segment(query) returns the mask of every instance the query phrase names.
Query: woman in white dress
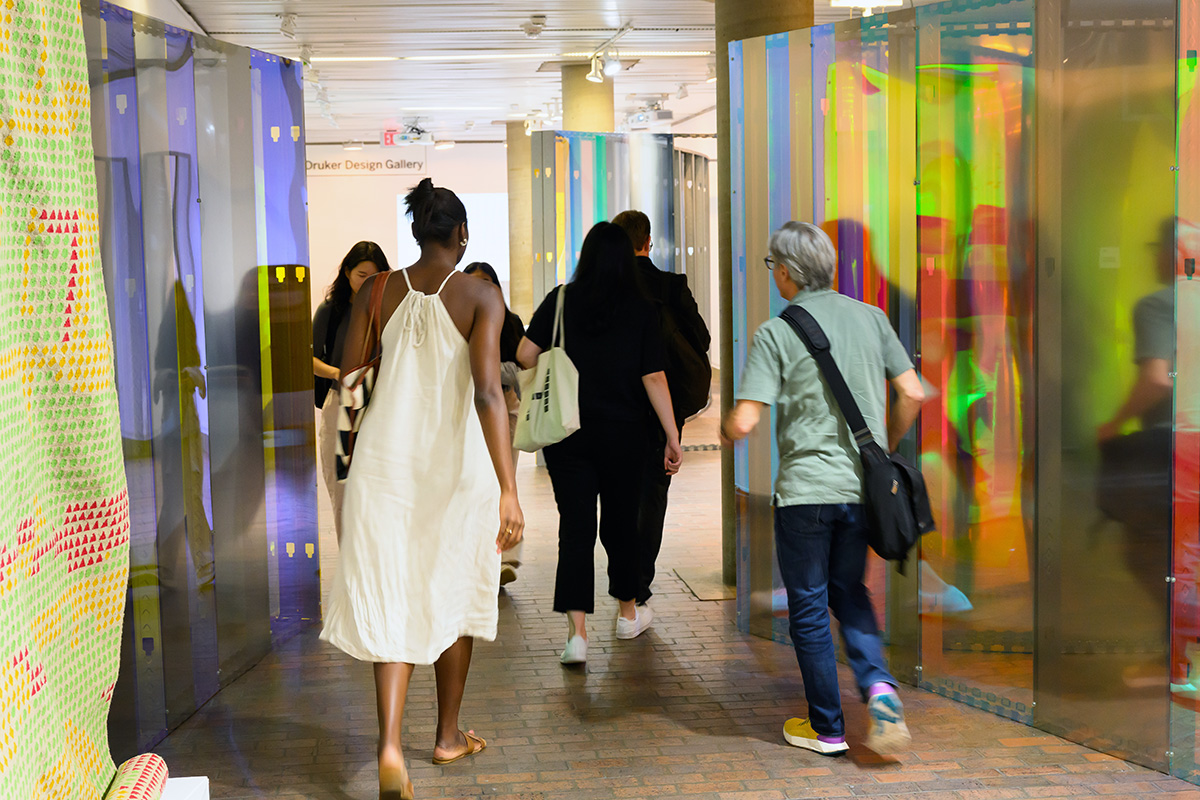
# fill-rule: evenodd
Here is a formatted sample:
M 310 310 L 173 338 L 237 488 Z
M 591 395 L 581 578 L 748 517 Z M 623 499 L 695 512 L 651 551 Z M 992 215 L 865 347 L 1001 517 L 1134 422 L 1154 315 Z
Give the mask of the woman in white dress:
M 466 210 L 454 193 L 425 179 L 406 198 L 413 234 L 421 248 L 421 258 L 392 281 L 388 272 L 368 279 L 355 299 L 342 366 L 343 374 L 354 368 L 366 334 L 373 281 L 383 280 L 381 360 L 374 390 L 357 437 L 344 498 L 340 565 L 326 609 L 322 638 L 359 660 L 374 662 L 380 730 L 379 765 L 381 800 L 413 797 L 401 749 L 401 726 L 407 689 L 415 664 L 435 664 L 439 714 L 433 762 L 446 764 L 483 750 L 484 740 L 459 729 L 458 716 L 475 638 L 496 639 L 500 553 L 521 542 L 524 527 L 509 446 L 507 409 L 501 386 L 499 344 L 506 309 L 499 289 L 455 272 L 468 243 Z

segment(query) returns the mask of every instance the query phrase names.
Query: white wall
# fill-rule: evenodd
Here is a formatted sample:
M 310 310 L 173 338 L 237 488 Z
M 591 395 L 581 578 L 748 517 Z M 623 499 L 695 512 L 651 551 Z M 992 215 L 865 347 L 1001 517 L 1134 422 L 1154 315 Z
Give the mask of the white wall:
M 320 302 L 348 248 L 364 238 L 379 243 L 394 269 L 408 266 L 412 259 L 400 259 L 397 248 L 402 232 L 397 211 L 399 200 L 424 177 L 459 194 L 507 194 L 507 168 L 505 146 L 501 143 L 463 144 L 443 151 L 422 147 L 385 148 L 371 145 L 360 151 L 346 151 L 339 145 L 308 145 L 308 162 L 330 161 L 344 164 L 336 171 L 308 169 L 310 249 L 314 308 Z M 463 261 L 508 260 L 507 228 L 503 237 L 473 237 Z M 422 164 L 420 169 L 410 167 L 399 170 L 378 169 L 374 175 L 356 169 L 345 175 L 344 161 L 375 163 L 399 160 Z M 411 240 L 407 229 L 403 230 L 405 240 Z

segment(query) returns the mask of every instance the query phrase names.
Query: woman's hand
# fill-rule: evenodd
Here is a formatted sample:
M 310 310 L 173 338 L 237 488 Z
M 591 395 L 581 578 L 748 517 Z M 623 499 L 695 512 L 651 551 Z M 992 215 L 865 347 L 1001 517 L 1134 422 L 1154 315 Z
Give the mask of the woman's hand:
M 496 541 L 498 553 L 511 549 L 523 540 L 523 532 L 525 524 L 523 515 L 515 491 L 513 492 L 502 492 L 499 506 L 500 516 L 500 528 Z
M 668 475 L 673 475 L 679 472 L 682 460 L 682 451 L 678 437 L 672 437 L 667 443 L 664 452 L 664 464 L 665 470 Z

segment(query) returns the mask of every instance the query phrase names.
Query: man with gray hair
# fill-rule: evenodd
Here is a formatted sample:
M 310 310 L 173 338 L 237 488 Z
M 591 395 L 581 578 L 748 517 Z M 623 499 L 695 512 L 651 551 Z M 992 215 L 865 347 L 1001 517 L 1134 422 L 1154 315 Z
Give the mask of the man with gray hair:
M 779 466 L 774 493 L 776 552 L 788 598 L 790 631 L 803 679 L 810 716 L 786 721 L 783 734 L 788 743 L 830 756 L 847 751 L 829 609 L 838 618 L 847 656 L 871 720 L 866 746 L 879 753 L 893 753 L 910 741 L 896 682 L 884 662 L 872 603 L 863 582 L 868 540 L 858 447 L 818 366 L 799 336 L 783 318 L 770 319 L 755 332 L 734 406 L 721 425 L 721 437 L 727 445 L 750 434 L 764 409 L 776 405 Z M 884 312 L 831 290 L 838 256 L 828 236 L 815 225 L 792 221 L 772 234 L 766 264 L 782 297 L 812 314 L 829 339 L 831 353 L 877 442 L 892 452 L 911 426 L 924 399 L 922 383 Z M 889 382 L 897 394 L 887 414 L 887 389 Z

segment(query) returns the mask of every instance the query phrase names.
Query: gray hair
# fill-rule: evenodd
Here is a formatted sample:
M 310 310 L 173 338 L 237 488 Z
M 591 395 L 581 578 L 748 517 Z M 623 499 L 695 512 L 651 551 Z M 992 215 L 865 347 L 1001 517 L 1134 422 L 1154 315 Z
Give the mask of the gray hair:
M 837 253 L 829 237 L 821 228 L 806 222 L 789 221 L 770 236 L 769 251 L 777 266 L 785 268 L 789 276 L 799 287 L 807 289 L 828 289 L 832 287 L 837 263 Z

